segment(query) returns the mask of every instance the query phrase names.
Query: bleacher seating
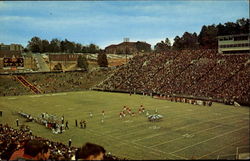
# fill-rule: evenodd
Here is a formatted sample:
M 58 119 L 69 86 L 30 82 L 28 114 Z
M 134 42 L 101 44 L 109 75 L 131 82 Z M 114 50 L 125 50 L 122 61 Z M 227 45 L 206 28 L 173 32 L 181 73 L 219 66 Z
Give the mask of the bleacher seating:
M 130 92 L 153 93 L 169 95 L 173 95 L 177 94 L 211 98 L 232 100 L 249 105 L 250 101 L 246 98 L 250 95 L 245 91 L 249 91 L 250 87 L 250 66 L 249 62 L 250 58 L 250 54 L 236 55 L 224 55 L 218 54 L 216 50 L 209 49 L 203 50 L 194 50 L 172 51 L 161 53 L 148 54 L 136 56 L 125 65 L 120 67 L 112 77 L 98 85 L 97 88 L 105 90 L 123 90 Z

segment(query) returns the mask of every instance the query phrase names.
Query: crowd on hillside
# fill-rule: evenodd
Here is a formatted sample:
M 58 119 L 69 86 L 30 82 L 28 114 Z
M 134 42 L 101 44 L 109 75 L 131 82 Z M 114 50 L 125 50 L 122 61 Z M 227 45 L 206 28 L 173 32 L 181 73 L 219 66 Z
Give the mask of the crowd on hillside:
M 23 74 L 21 78 L 23 78 L 29 82 L 30 84 L 38 89 L 43 93 L 51 93 L 71 91 L 75 91 L 88 89 L 101 82 L 112 71 L 113 70 L 109 68 L 105 69 L 98 69 L 88 72 L 77 72 L 79 71 L 72 72 L 50 73 L 43 73 L 27 74 Z M 15 76 L 6 75 L 2 75 L 0 80 L 0 84 L 2 84 L 0 88 L 0 96 L 6 96 L 26 94 L 33 94 L 33 92 L 28 88 L 23 86 Z
M 16 78 L 12 76 L 8 75 L 9 76 L 1 75 L 0 78 L 0 96 L 15 96 L 25 94 L 29 94 L 31 93 L 29 89 L 28 88 L 24 88 L 17 80 L 16 82 Z
M 92 87 L 94 85 L 100 82 L 110 71 L 109 69 L 107 70 L 96 70 L 88 73 L 84 72 L 74 72 L 54 73 L 50 73 L 35 75 L 25 75 L 24 77 L 30 82 L 40 89 L 45 93 L 51 93 L 69 91 L 75 91 L 79 90 L 88 89 Z
M 12 157 L 13 153 L 23 148 L 24 148 L 28 141 L 33 140 L 37 140 L 44 144 L 48 147 L 48 149 L 50 152 L 48 159 L 53 160 L 75 160 L 76 153 L 79 149 L 79 148 L 68 145 L 63 144 L 63 143 L 51 141 L 42 137 L 40 137 L 33 135 L 29 132 L 26 131 L 22 129 L 17 129 L 11 128 L 8 124 L 2 125 L 4 124 L 0 124 L 0 160 L 8 160 Z M 121 159 L 108 153 L 108 154 L 104 155 L 103 161 L 104 160 L 128 160 L 125 158 Z
M 250 55 L 224 55 L 218 54 L 216 50 L 209 49 L 205 50 L 194 50 L 172 51 L 161 53 L 156 53 L 152 55 L 140 55 L 136 56 L 125 65 L 120 67 L 111 77 L 97 86 L 99 88 L 106 90 L 124 90 L 129 92 L 152 93 L 168 95 L 177 95 L 175 94 L 212 98 L 238 101 L 244 104 L 250 104 L 250 94 L 246 92 L 250 90 Z

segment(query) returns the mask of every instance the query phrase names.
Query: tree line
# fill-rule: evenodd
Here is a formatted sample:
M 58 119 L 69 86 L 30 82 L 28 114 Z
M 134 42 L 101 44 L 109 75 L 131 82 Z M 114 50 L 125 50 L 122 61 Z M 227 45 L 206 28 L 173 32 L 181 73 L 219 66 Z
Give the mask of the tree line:
M 29 51 L 35 53 L 44 53 L 48 52 L 53 53 L 98 53 L 100 49 L 99 46 L 95 45 L 96 44 L 82 45 L 83 44 L 73 42 L 66 39 L 61 41 L 61 40 L 55 38 L 50 41 L 49 41 L 45 39 L 43 40 L 36 36 L 34 38 L 33 36 L 29 42 L 28 40 L 28 44 L 26 50 L 25 48 L 25 52 Z
M 216 24 L 206 26 L 206 25 L 202 26 L 202 27 L 200 32 L 198 36 L 196 32 L 193 33 L 185 32 L 181 37 L 177 36 L 174 38 L 174 42 L 172 46 L 168 38 L 164 41 L 159 42 L 154 46 L 154 50 L 158 52 L 160 51 L 164 51 L 172 49 L 176 50 L 189 49 L 195 49 L 199 48 L 210 49 L 216 49 L 218 46 L 217 36 L 231 35 L 242 34 L 249 34 L 249 23 L 250 21 L 248 17 L 248 19 L 242 18 L 243 19 L 239 19 L 235 22 L 227 22 L 223 24 L 219 23 L 218 25 L 214 25 Z

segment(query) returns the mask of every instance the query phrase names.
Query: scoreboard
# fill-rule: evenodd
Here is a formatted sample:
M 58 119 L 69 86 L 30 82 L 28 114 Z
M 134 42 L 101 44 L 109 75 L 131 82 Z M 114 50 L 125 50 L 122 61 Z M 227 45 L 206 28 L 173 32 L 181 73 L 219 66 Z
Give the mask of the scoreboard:
M 3 67 L 24 67 L 24 59 L 22 58 L 4 58 L 3 61 Z

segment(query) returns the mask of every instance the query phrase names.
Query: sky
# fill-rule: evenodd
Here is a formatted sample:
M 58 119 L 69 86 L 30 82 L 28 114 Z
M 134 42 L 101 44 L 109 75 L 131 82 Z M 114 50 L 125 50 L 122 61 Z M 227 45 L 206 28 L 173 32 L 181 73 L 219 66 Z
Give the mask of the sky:
M 249 0 L 158 0 L 126 0 L 96 0 L 94 1 L 0 1 L 0 43 L 9 44 L 14 43 L 21 44 L 26 47 L 30 39 L 35 36 L 49 40 L 56 38 L 62 40 L 67 39 L 67 40 L 86 45 L 93 43 L 104 49 L 107 45 L 122 43 L 124 38 L 129 38 L 130 42 L 145 41 L 150 44 L 152 48 L 156 43 L 168 38 L 172 41 L 177 36 L 182 36 L 184 32 L 199 33 L 203 25 L 209 25 L 230 22 L 236 22 L 237 19 L 244 18 L 249 18 Z

